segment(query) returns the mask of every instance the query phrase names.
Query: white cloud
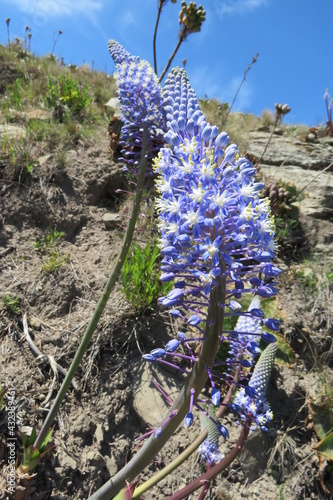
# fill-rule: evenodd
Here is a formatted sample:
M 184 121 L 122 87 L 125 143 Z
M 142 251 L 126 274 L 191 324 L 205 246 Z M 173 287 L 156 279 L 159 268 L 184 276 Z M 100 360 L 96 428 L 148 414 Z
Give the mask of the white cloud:
M 121 23 L 122 29 L 128 28 L 137 25 L 138 20 L 134 15 L 132 11 L 128 10 L 126 11 L 125 11 L 121 17 Z
M 51 17 L 61 15 L 74 15 L 78 13 L 89 15 L 93 14 L 102 9 L 102 2 L 95 0 L 11 0 L 11 3 L 16 5 L 22 12 L 38 15 L 47 15 Z
M 266 4 L 267 4 L 267 0 L 214 0 L 213 4 L 215 11 L 220 19 L 222 20 L 225 16 L 238 14 L 241 15 L 261 7 Z

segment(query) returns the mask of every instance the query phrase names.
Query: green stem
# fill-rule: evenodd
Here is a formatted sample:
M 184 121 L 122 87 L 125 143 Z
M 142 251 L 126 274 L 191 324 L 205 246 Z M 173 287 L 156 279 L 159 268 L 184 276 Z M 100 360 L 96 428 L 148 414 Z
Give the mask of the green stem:
M 279 120 L 279 116 L 276 112 L 275 120 L 274 123 L 273 128 L 265 146 L 263 153 L 262 153 L 260 158 L 256 164 L 256 168 L 258 168 L 263 159 L 267 149 L 270 143 L 277 125 Z
M 235 94 L 232 102 L 230 107 L 229 107 L 226 115 L 223 121 L 222 120 L 221 129 L 223 129 L 224 128 L 227 122 L 230 113 L 237 98 L 239 92 L 246 79 L 248 73 L 252 66 L 257 60 L 259 53 L 257 53 L 257 54 L 249 65 L 248 67 L 244 72 L 243 78 Z
M 178 457 L 152 477 L 136 488 L 132 496 L 133 500 L 138 499 L 149 489 L 162 480 L 191 456 L 207 437 L 208 433 L 208 428 L 205 428 L 200 434 Z M 224 415 L 235 391 L 237 387 L 237 383 L 239 376 L 239 369 L 235 372 L 233 383 L 231 384 L 222 404 L 217 412 L 216 417 L 218 420 Z
M 186 39 L 188 32 L 185 26 L 181 31 L 180 33 L 178 42 L 174 50 L 169 59 L 167 64 L 162 73 L 159 79 L 159 83 L 161 83 L 171 64 L 182 42 Z
M 217 285 L 211 290 L 205 335 L 206 340 L 202 345 L 197 361 L 194 366 L 192 371 L 188 376 L 176 400 L 163 419 L 163 424 L 169 419 L 168 423 L 163 427 L 163 431 L 161 437 L 157 439 L 152 435 L 137 454 L 112 478 L 91 496 L 89 500 L 108 500 L 115 496 L 127 483 L 132 481 L 144 468 L 148 466 L 154 457 L 161 449 L 182 422 L 186 414 L 189 410 L 191 395 L 191 389 L 194 388 L 194 400 L 196 400 L 200 394 L 208 377 L 207 373 L 206 366 L 211 367 L 214 361 L 219 345 L 219 336 L 223 328 L 224 312 L 224 308 L 218 305 L 225 303 L 225 293 L 226 287 L 225 278 L 220 276 Z M 223 276 L 225 265 L 223 261 L 221 275 Z
M 162 11 L 163 5 L 163 0 L 160 0 L 159 2 L 157 18 L 154 32 L 153 43 L 154 64 L 154 69 L 157 76 L 157 65 L 156 46 L 156 41 L 157 33 L 160 17 Z
M 146 168 L 147 164 L 145 156 L 146 156 L 149 133 L 148 126 L 145 124 L 142 137 L 142 148 L 138 178 L 136 192 L 130 217 L 122 246 L 108 280 L 106 286 L 87 327 L 82 340 L 66 376 L 62 384 L 51 408 L 45 420 L 38 436 L 34 444 L 35 447 L 39 450 L 57 413 L 63 399 L 85 353 L 91 338 L 97 326 L 99 320 L 105 307 L 111 292 L 119 276 L 124 263 L 131 243 L 140 206 L 145 179 Z

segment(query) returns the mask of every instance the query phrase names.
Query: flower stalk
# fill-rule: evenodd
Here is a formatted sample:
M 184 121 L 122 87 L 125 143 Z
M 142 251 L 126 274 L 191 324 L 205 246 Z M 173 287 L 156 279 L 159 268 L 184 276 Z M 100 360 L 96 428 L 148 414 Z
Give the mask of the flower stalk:
M 225 299 L 225 280 L 221 276 L 217 286 L 212 289 L 210 299 L 210 305 L 208 313 L 209 321 L 207 324 L 205 335 L 208 340 L 202 344 L 200 353 L 192 371 L 187 378 L 176 400 L 164 417 L 162 423 L 170 418 L 168 424 L 164 427 L 161 435 L 157 440 L 153 434 L 138 453 L 109 481 L 102 486 L 96 493 L 91 496 L 89 500 L 106 500 L 110 499 L 126 486 L 126 482 L 131 482 L 147 466 L 148 466 L 155 456 L 169 439 L 184 419 L 189 407 L 191 398 L 191 389 L 194 388 L 194 400 L 196 400 L 204 386 L 208 377 L 206 365 L 212 366 L 219 346 L 219 335 L 223 324 L 224 314 L 223 308 L 218 307 L 218 304 Z M 176 412 L 172 418 L 169 417 Z
M 121 249 L 116 260 L 105 288 L 88 325 L 82 340 L 66 376 L 60 388 L 56 398 L 45 420 L 38 436 L 34 444 L 35 448 L 39 449 L 44 441 L 62 402 L 87 349 L 91 338 L 97 326 L 114 286 L 120 275 L 122 267 L 125 261 L 132 240 L 139 211 L 145 181 L 145 177 L 147 165 L 146 154 L 149 134 L 148 125 L 144 125 L 142 136 L 142 146 L 140 166 L 135 197 L 133 203 L 132 209 L 126 232 L 123 241 Z

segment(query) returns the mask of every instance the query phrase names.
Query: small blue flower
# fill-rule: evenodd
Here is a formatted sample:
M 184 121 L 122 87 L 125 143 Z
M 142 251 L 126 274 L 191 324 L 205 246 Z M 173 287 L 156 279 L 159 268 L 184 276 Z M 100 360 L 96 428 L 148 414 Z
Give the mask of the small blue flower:
M 184 428 L 188 428 L 192 425 L 193 421 L 193 414 L 190 412 L 186 414 L 184 421 Z
M 172 339 L 167 343 L 165 348 L 166 352 L 172 352 L 176 351 L 180 344 L 180 341 L 176 339 Z
M 263 321 L 264 325 L 268 328 L 274 331 L 278 331 L 282 322 L 276 319 L 269 318 L 265 318 Z
M 212 390 L 211 395 L 211 399 L 214 406 L 218 406 L 220 402 L 221 396 L 221 394 L 219 390 L 214 387 Z
M 219 434 L 223 436 L 225 440 L 228 439 L 229 439 L 229 433 L 226 427 L 221 424 L 220 423 L 217 427 L 217 429 L 219 433 Z
M 165 356 L 166 352 L 164 349 L 160 348 L 155 348 L 157 349 L 152 350 L 150 354 L 154 357 L 156 358 L 160 358 Z
M 219 453 L 218 446 L 214 443 L 210 442 L 208 438 L 200 445 L 199 450 L 200 454 L 201 452 L 201 456 L 204 461 L 211 466 L 218 463 L 222 460 L 223 460 L 224 456 L 220 451 Z
M 263 332 L 261 335 L 262 340 L 263 340 L 268 343 L 276 343 L 276 337 L 268 332 Z

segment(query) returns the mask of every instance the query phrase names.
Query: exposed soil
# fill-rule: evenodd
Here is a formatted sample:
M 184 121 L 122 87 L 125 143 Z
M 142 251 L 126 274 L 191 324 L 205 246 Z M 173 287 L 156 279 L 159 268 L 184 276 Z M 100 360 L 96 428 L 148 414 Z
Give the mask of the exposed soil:
M 122 200 L 116 190 L 125 185 L 121 167 L 110 158 L 107 135 L 102 134 L 94 144 L 81 146 L 67 154 L 65 166 L 59 167 L 52 156 L 40 158 L 39 165 L 21 183 L 12 182 L 7 165 L 0 165 L 0 296 L 11 295 L 19 298 L 19 311 L 14 312 L 3 307 L 0 313 L 0 379 L 2 384 L 15 391 L 17 428 L 35 426 L 39 430 L 62 379 L 52 381 L 54 376 L 49 364 L 37 359 L 30 349 L 23 332 L 22 315 L 27 313 L 30 336 L 44 356 L 52 356 L 64 369 L 68 368 L 104 286 L 121 242 L 129 208 L 129 201 Z M 145 353 L 162 344 L 174 335 L 168 315 L 156 306 L 139 319 L 118 286 L 113 293 L 76 378 L 79 390 L 70 389 L 55 422 L 54 437 L 56 448 L 37 467 L 35 477 L 17 479 L 16 499 L 85 499 L 114 474 L 133 456 L 137 447 L 135 439 L 149 429 L 134 408 L 133 400 L 142 364 L 139 348 Z M 290 263 L 290 254 L 284 255 L 282 249 L 280 259 L 284 272 L 280 281 L 279 303 L 285 317 L 282 332 L 297 354 L 293 366 L 276 365 L 267 395 L 274 413 L 274 423 L 268 434 L 252 433 L 245 450 L 229 469 L 214 480 L 207 498 L 319 499 L 330 498 L 332 483 L 326 462 L 321 463 L 312 446 L 319 441 L 308 418 L 307 398 L 318 400 L 322 387 L 324 370 L 326 383 L 332 383 L 333 350 L 332 343 L 332 287 L 308 288 L 300 284 L 284 262 Z M 204 465 L 195 456 L 145 495 L 147 499 L 167 497 L 205 471 Z M 180 429 L 140 478 L 142 482 L 170 461 L 192 441 L 200 426 L 197 419 L 191 430 Z M 43 272 L 43 264 L 49 257 L 48 250 L 36 250 L 34 243 L 54 227 L 66 234 L 56 249 L 64 261 L 54 272 Z M 305 236 L 303 247 L 311 250 L 332 228 L 330 222 L 308 218 L 300 221 Z M 0 420 L 0 498 L 13 498 L 7 491 L 8 456 L 6 424 Z M 233 445 L 240 430 L 229 414 L 224 422 L 230 433 L 230 440 L 220 446 L 224 454 Z M 107 229 L 102 216 L 110 212 L 119 214 L 119 224 Z M 146 233 L 137 231 L 136 240 L 147 234 L 146 219 L 142 216 L 140 224 Z M 318 262 L 318 277 L 324 268 L 324 262 Z M 17 455 L 22 452 L 18 444 Z

